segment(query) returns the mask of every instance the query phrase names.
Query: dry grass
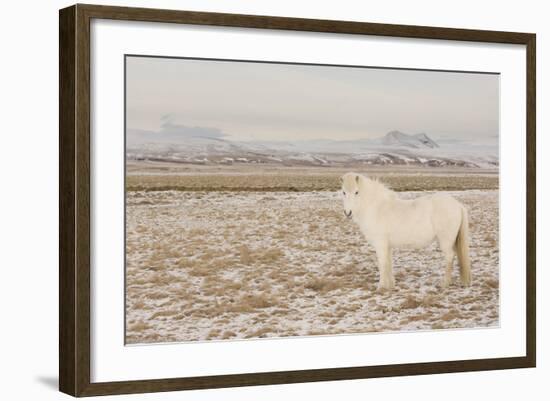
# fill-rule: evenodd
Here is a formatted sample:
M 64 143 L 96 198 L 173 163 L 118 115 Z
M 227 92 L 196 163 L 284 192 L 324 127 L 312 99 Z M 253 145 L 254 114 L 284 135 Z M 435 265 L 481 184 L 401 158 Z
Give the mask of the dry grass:
M 401 305 L 401 309 L 415 309 L 421 306 L 421 302 L 414 297 L 409 295 L 408 295 Z
M 265 326 L 250 332 L 246 334 L 245 338 L 263 338 L 267 336 L 267 334 L 272 333 L 276 333 L 277 329 L 273 327 L 267 326 Z
M 161 310 L 157 312 L 154 313 L 151 317 L 151 319 L 155 319 L 161 317 L 171 317 L 176 315 L 180 312 L 176 310 L 168 310 L 164 309 L 166 310 Z
M 283 258 L 285 254 L 284 253 L 281 249 L 277 248 L 272 248 L 258 254 L 257 253 L 256 260 L 257 260 L 261 263 L 274 263 L 279 261 Z
M 342 280 L 337 280 L 322 278 L 315 278 L 310 280 L 305 284 L 305 288 L 314 291 L 322 293 L 326 293 L 337 289 L 342 288 L 343 284 Z
M 499 281 L 498 262 L 498 193 L 477 191 L 453 193 L 470 211 L 474 286 L 466 289 L 455 283 L 443 291 L 439 286 L 444 270 L 440 251 L 434 246 L 422 251 L 399 250 L 394 252 L 396 288 L 393 292 L 376 292 L 378 272 L 373 251 L 365 242 L 355 226 L 343 217 L 339 196 L 330 192 L 237 192 L 148 191 L 127 193 L 127 325 L 126 342 L 131 343 L 229 339 L 425 329 L 443 329 L 453 327 L 480 327 L 498 324 Z M 479 177 L 419 176 L 386 177 L 402 188 L 409 186 L 486 185 Z M 316 187 L 320 181 L 329 184 L 333 178 L 314 174 L 303 185 Z M 276 177 L 270 176 L 270 185 L 279 185 Z M 175 184 L 193 182 L 175 177 Z M 229 182 L 240 186 L 241 178 Z M 457 282 L 458 271 L 456 267 L 454 274 Z M 419 194 L 403 193 L 405 197 Z
M 247 295 L 241 298 L 240 303 L 242 305 L 253 309 L 257 309 L 268 308 L 273 306 L 276 304 L 275 300 L 271 297 L 261 294 L 259 295 Z
M 147 323 L 142 321 L 138 321 L 138 322 L 128 325 L 127 329 L 132 332 L 142 332 L 152 328 L 152 326 L 151 325 Z
M 445 314 L 441 315 L 439 319 L 443 322 L 447 322 L 453 320 L 461 318 L 459 310 L 453 309 L 448 311 Z
M 275 170 L 258 173 L 251 169 L 246 170 L 237 174 L 221 174 L 217 172 L 206 172 L 199 174 L 141 174 L 137 172 L 127 176 L 126 186 L 128 191 L 233 191 L 276 192 L 331 191 L 339 190 L 340 185 L 340 177 L 346 170 L 334 169 L 311 168 L 306 170 L 296 169 Z M 468 170 L 456 172 L 449 171 L 438 174 L 427 174 L 420 169 L 413 172 L 400 171 L 400 174 L 382 174 L 378 171 L 366 172 L 369 176 L 376 177 L 398 191 L 486 189 L 498 189 L 498 174 L 468 174 Z M 131 205 L 147 205 L 148 200 L 133 200 Z M 265 196 L 259 199 L 260 202 L 270 202 L 273 196 Z
M 495 279 L 490 278 L 485 280 L 485 285 L 490 288 L 493 289 L 498 289 L 499 285 L 499 281 Z

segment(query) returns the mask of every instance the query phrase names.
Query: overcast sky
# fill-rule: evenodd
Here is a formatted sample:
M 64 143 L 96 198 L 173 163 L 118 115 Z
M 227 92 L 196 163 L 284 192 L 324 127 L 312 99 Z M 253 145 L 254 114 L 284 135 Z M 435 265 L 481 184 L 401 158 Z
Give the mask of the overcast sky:
M 499 75 L 483 74 L 319 66 L 136 57 L 126 57 L 127 93 L 127 128 L 158 131 L 168 128 L 172 130 L 181 129 L 182 135 L 201 134 L 240 140 L 350 139 L 379 137 L 392 130 L 398 130 L 408 133 L 424 132 L 435 138 L 449 137 L 458 139 L 497 138 L 499 123 Z

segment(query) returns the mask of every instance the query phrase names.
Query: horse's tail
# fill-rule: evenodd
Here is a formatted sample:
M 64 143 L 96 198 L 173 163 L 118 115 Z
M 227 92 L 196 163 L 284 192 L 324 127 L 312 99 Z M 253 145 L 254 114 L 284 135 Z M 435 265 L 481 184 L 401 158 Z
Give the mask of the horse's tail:
M 468 214 L 466 208 L 462 205 L 462 216 L 461 223 L 456 239 L 456 251 L 460 268 L 460 272 L 461 280 L 463 285 L 468 286 L 471 284 L 471 268 L 469 254 L 469 237 Z

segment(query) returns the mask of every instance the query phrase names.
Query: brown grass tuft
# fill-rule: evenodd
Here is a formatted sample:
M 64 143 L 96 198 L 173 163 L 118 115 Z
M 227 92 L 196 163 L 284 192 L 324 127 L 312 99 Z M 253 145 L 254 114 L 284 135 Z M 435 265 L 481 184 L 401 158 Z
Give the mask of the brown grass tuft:
M 414 297 L 410 295 L 409 294 L 401 305 L 401 309 L 415 309 L 421 306 L 421 302 Z
M 268 326 L 264 326 L 264 327 L 258 329 L 252 332 L 246 334 L 245 338 L 266 338 L 268 333 L 274 333 L 277 331 L 272 327 Z
M 259 255 L 258 254 L 258 259 L 260 262 L 267 263 L 273 263 L 277 262 L 284 257 L 284 253 L 281 249 L 277 248 L 272 248 Z
M 425 307 L 441 307 L 441 297 L 433 295 L 427 295 L 421 300 L 421 304 Z
M 207 339 L 212 339 L 219 338 L 221 334 L 221 330 L 216 328 L 210 330 L 207 336 Z
M 158 291 L 154 292 L 144 294 L 146 298 L 153 300 L 157 300 L 170 297 L 166 293 Z
M 241 303 L 243 303 L 249 305 L 253 308 L 268 308 L 274 306 L 275 304 L 274 300 L 272 298 L 265 295 L 248 295 L 242 298 L 241 299 Z
M 129 331 L 138 332 L 144 331 L 153 327 L 148 323 L 143 321 L 139 321 L 135 323 L 129 325 L 128 328 Z
M 440 317 L 439 320 L 444 321 L 449 321 L 460 318 L 461 317 L 459 312 L 455 309 L 452 309 L 447 312 Z
M 333 279 L 333 280 L 322 278 L 315 278 L 306 282 L 304 287 L 310 290 L 322 293 L 326 293 L 341 288 L 343 284 L 342 280 L 338 279 Z
M 161 317 L 170 317 L 178 314 L 180 312 L 176 310 L 162 310 L 155 313 L 151 316 L 151 319 L 153 319 Z
M 421 313 L 421 314 L 409 316 L 405 318 L 406 323 L 407 322 L 411 322 L 425 320 L 429 318 L 430 314 L 426 313 Z
M 499 287 L 499 280 L 495 279 L 486 279 L 484 284 L 488 287 L 494 289 L 498 289 Z
M 229 330 L 224 332 L 221 338 L 224 339 L 228 339 L 234 337 L 235 337 L 238 335 L 234 332 Z

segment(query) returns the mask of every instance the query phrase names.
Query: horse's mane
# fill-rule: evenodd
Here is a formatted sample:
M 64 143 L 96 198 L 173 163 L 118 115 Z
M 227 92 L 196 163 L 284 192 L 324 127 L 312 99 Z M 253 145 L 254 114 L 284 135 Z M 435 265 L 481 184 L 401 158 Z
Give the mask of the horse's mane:
M 365 180 L 370 187 L 372 191 L 376 191 L 382 199 L 395 199 L 397 195 L 394 191 L 389 188 L 386 184 L 382 182 L 376 177 L 371 178 L 369 177 L 362 176 L 362 179 Z

